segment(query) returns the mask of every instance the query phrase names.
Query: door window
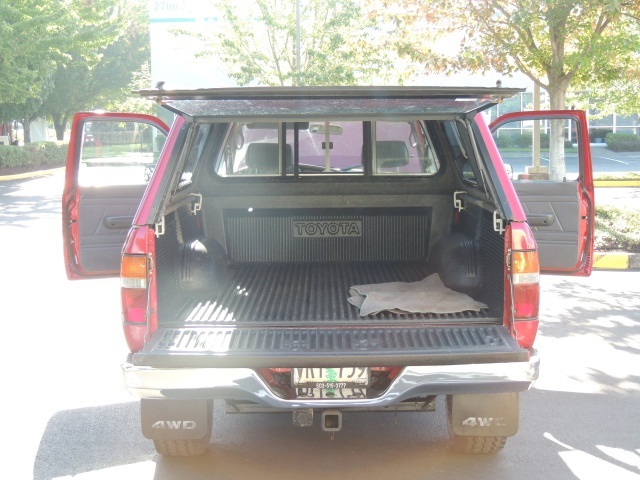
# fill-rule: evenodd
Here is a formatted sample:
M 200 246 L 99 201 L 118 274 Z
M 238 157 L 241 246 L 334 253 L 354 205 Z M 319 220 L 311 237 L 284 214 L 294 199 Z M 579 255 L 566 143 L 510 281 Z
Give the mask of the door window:
M 576 181 L 579 177 L 579 142 L 575 120 L 558 118 L 520 121 L 513 121 L 502 125 L 493 133 L 496 144 L 500 152 L 505 167 L 514 181 Z
M 107 121 L 89 121 L 84 123 L 81 141 L 81 155 L 78 173 L 78 185 L 85 186 L 126 185 L 146 184 L 153 174 L 161 150 L 166 139 L 166 135 L 155 126 L 141 122 L 129 121 L 115 121 L 111 119 Z
M 592 171 L 586 115 L 583 111 L 541 111 L 512 113 L 499 118 L 490 126 L 506 170 L 513 180 L 513 186 L 538 245 L 541 272 L 565 273 L 581 275 L 589 275 L 592 265 L 594 217 Z

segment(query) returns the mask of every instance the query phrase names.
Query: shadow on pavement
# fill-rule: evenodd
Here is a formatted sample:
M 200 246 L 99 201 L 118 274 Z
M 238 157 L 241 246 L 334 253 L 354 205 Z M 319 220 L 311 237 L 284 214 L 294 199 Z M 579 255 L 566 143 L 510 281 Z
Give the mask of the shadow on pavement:
M 14 180 L 0 183 L 0 225 L 6 225 L 25 228 L 31 225 L 29 221 L 61 215 L 61 197 L 64 179 L 63 174 L 57 174 L 26 180 Z
M 600 478 L 636 478 L 640 464 L 637 408 L 638 396 L 585 394 L 532 390 L 522 396 L 521 426 L 519 434 L 508 441 L 504 451 L 495 455 L 459 455 L 449 451 L 442 402 L 435 413 L 375 414 L 344 414 L 344 431 L 337 433 L 333 440 L 316 425 L 308 430 L 292 426 L 289 415 L 224 415 L 222 401 L 216 405 L 213 438 L 208 452 L 204 456 L 189 458 L 167 458 L 156 455 L 150 442 L 140 434 L 137 402 L 58 412 L 50 420 L 44 433 L 34 466 L 34 479 L 41 480 L 72 476 L 84 479 L 100 478 L 173 479 L 325 479 L 329 477 L 345 479 L 439 479 L 468 478 L 493 480 L 510 478 L 585 479 L 584 468 L 598 468 Z
M 140 433 L 139 420 L 139 402 L 126 403 L 56 412 L 48 422 L 39 446 L 34 465 L 34 479 L 51 479 L 76 475 L 122 465 L 132 464 L 153 458 L 155 454 L 153 444 L 147 441 Z

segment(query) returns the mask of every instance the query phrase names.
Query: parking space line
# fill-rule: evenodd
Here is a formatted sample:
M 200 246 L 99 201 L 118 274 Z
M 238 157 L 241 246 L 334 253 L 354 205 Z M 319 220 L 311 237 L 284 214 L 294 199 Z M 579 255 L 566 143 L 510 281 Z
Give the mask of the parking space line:
M 630 163 L 622 161 L 622 160 L 615 159 L 608 157 L 599 156 L 597 158 L 599 159 L 603 159 L 619 163 L 627 165 L 630 165 Z

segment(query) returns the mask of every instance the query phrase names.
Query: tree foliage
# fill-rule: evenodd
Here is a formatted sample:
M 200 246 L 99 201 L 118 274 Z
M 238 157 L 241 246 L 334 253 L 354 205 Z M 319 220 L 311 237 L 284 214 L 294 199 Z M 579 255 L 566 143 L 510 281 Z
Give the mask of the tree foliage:
M 31 96 L 38 95 L 44 84 L 51 69 L 54 58 L 62 56 L 66 40 L 57 27 L 57 14 L 51 2 L 38 7 L 39 1 L 24 1 L 0 2 L 0 79 L 0 102 L 8 104 L 16 104 Z M 41 32 L 52 32 L 46 35 L 36 35 Z
M 300 2 L 300 12 L 299 53 L 297 46 L 296 2 L 289 0 L 257 0 L 239 3 L 232 0 L 214 2 L 224 15 L 216 31 L 203 34 L 209 48 L 201 54 L 218 56 L 226 64 L 229 74 L 240 85 L 335 85 L 366 84 L 387 79 L 393 71 L 394 51 L 382 49 L 381 33 L 374 20 L 367 17 L 360 2 L 355 0 L 305 0 Z
M 62 139 L 67 122 L 76 111 L 101 108 L 118 109 L 118 104 L 125 101 L 130 95 L 134 81 L 139 71 L 148 63 L 149 49 L 148 15 L 145 2 L 127 2 L 120 7 L 109 30 L 112 36 L 103 36 L 104 42 L 94 50 L 98 55 L 97 63 L 86 57 L 81 50 L 69 52 L 65 61 L 57 62 L 53 80 L 53 86 L 43 103 L 38 114 L 52 117 L 58 139 Z
M 369 0 L 370 8 L 385 12 L 396 27 L 396 44 L 401 52 L 422 63 L 426 71 L 451 73 L 463 70 L 481 72 L 494 71 L 505 74 L 520 71 L 549 93 L 551 109 L 565 108 L 568 89 L 586 90 L 592 85 L 609 86 L 622 79 L 632 79 L 633 65 L 637 70 L 637 53 L 640 49 L 640 3 L 636 0 L 585 0 L 578 2 L 571 0 L 470 0 L 462 2 L 455 0 Z M 456 41 L 458 47 L 450 55 L 437 50 L 433 45 L 441 45 L 443 37 L 448 39 L 449 46 Z M 558 179 L 564 177 L 564 160 L 560 157 L 557 164 L 552 166 L 552 176 Z
M 0 3 L 0 116 L 0 121 L 19 120 L 25 124 L 25 142 L 29 141 L 28 122 L 39 116 L 53 117 L 60 138 L 69 115 L 75 111 L 98 106 L 102 102 L 119 96 L 124 98 L 123 92 L 132 81 L 132 75 L 148 58 L 148 22 L 145 17 L 147 3 L 143 0 L 6 0 Z
M 7 0 L 0 3 L 0 76 L 3 80 L 0 84 L 0 98 L 3 103 L 19 103 L 26 98 L 39 96 L 51 78 L 51 74 L 57 62 L 63 62 L 67 57 L 70 50 L 81 51 L 85 58 L 97 61 L 98 57 L 94 49 L 104 41 L 104 36 L 112 25 L 114 13 L 117 8 L 112 0 L 72 0 L 68 1 L 52 0 Z

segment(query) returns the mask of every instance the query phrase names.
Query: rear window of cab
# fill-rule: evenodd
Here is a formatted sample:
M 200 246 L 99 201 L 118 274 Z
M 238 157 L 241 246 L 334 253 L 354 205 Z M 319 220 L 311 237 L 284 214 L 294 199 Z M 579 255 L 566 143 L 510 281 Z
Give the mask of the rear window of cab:
M 328 175 L 391 176 L 405 175 L 431 176 L 438 172 L 440 164 L 430 138 L 422 121 L 361 121 L 320 119 L 307 122 L 251 122 L 230 124 L 224 143 L 216 160 L 214 170 L 220 177 L 269 176 L 324 176 Z

